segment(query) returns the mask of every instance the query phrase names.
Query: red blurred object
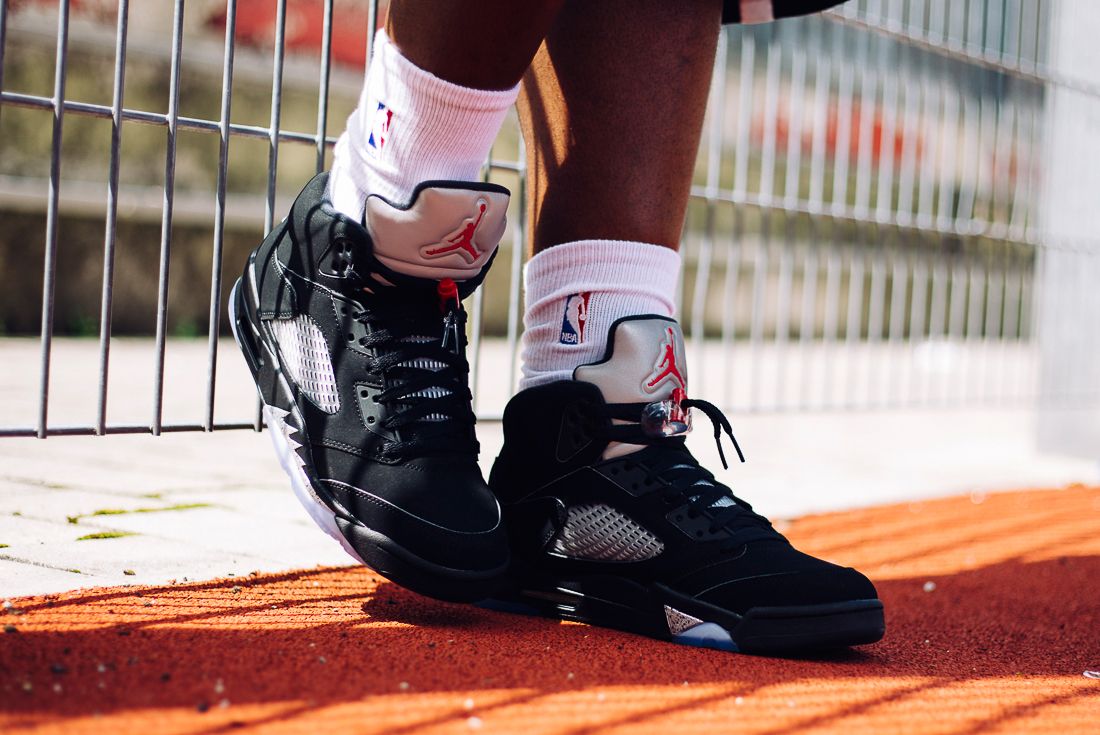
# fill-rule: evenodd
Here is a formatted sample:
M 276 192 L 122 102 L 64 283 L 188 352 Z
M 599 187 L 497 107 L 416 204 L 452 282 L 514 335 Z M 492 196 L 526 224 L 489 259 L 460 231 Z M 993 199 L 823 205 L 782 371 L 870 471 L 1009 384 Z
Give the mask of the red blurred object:
M 332 58 L 335 63 L 356 67 L 365 65 L 368 34 L 368 3 L 364 1 L 335 0 L 333 12 L 332 43 Z M 285 36 L 286 48 L 290 51 L 320 51 L 323 37 L 324 0 L 287 0 Z M 271 47 L 274 41 L 277 6 L 276 0 L 239 0 L 237 7 L 236 34 L 238 42 L 255 46 Z M 227 11 L 223 8 L 206 19 L 207 28 L 224 31 Z M 384 18 L 384 12 L 379 11 L 379 24 Z

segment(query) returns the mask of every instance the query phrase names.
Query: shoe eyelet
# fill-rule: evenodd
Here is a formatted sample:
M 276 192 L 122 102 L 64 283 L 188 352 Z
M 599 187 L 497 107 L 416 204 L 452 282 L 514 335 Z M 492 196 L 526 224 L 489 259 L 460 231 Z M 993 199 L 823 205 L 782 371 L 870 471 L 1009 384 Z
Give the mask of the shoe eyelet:
M 369 424 L 373 424 L 376 422 L 376 418 L 373 416 L 368 416 L 367 419 L 367 423 Z
M 347 336 L 348 341 L 354 341 L 356 336 L 352 333 L 348 333 Z

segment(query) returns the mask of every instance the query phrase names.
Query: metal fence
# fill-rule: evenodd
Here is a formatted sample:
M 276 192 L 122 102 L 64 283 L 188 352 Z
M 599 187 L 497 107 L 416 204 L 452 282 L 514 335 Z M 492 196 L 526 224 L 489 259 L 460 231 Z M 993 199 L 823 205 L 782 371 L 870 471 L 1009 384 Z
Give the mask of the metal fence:
M 1048 303 L 1045 264 L 1054 251 L 1084 259 L 1072 272 L 1095 272 L 1097 250 L 1089 243 L 1052 238 L 1041 228 L 1052 93 L 1067 94 L 1090 105 L 1100 102 L 1100 87 L 1050 66 L 1049 38 L 1064 3 L 1051 0 L 860 0 L 819 16 L 724 30 L 720 43 L 685 235 L 680 314 L 690 338 L 695 388 L 733 411 L 753 411 L 1030 404 L 1041 397 L 1039 330 Z M 334 0 L 319 0 L 324 32 L 315 69 L 318 98 L 315 130 L 285 130 L 281 124 L 287 2 L 277 0 L 271 59 L 270 117 L 266 126 L 232 123 L 237 0 L 227 0 L 219 117 L 213 120 L 179 114 L 185 2 L 174 0 L 167 112 L 127 108 L 124 99 L 130 2 L 117 0 L 112 104 L 96 104 L 67 98 L 70 2 L 58 2 L 53 96 L 6 89 L 3 77 L 5 38 L 11 15 L 8 0 L 0 0 L 0 107 L 24 107 L 53 112 L 44 251 L 37 424 L 0 428 L 0 436 L 135 433 L 260 427 L 259 415 L 215 421 L 229 148 L 237 138 L 267 141 L 267 184 L 263 204 L 263 231 L 279 217 L 278 189 L 294 190 L 301 182 L 277 181 L 280 149 L 292 145 L 316 149 L 316 171 L 325 168 L 327 148 L 334 143 L 329 111 L 333 27 L 340 22 Z M 64 124 L 70 115 L 98 117 L 112 122 L 106 182 L 96 411 L 88 425 L 53 426 L 48 419 Z M 148 424 L 110 424 L 107 409 L 123 122 L 163 127 L 166 136 L 157 287 L 152 416 Z M 177 136 L 184 130 L 218 137 L 217 184 L 209 199 L 213 223 L 204 416 L 198 423 L 172 423 L 163 417 L 167 305 L 173 238 Z M 480 416 L 495 418 L 518 379 L 524 226 L 515 216 L 490 282 L 471 299 L 471 358 Z M 525 211 L 522 155 L 510 161 L 497 150 L 486 165 L 486 177 L 510 176 L 517 213 Z M 1096 381 L 1062 381 L 1044 393 L 1096 403 Z M 1086 330 L 1096 356 L 1095 315 L 1071 300 L 1062 304 L 1064 315 Z M 499 334 L 485 334 L 486 310 L 508 309 Z M 368 28 L 377 25 L 377 2 L 370 2 Z

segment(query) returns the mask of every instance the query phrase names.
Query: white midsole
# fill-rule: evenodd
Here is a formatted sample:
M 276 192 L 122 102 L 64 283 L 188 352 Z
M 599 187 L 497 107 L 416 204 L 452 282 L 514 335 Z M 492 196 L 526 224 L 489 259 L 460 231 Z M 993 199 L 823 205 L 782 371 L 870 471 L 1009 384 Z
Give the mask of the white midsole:
M 361 563 L 365 563 L 337 527 L 335 513 L 321 501 L 307 475 L 301 459 L 294 450 L 301 445 L 290 436 L 297 431 L 286 422 L 287 411 L 264 403 L 262 411 L 280 465 L 289 478 L 294 494 L 316 524 L 339 543 L 349 555 Z M 238 333 L 236 307 L 237 290 L 242 284 L 239 280 L 234 286 L 229 299 L 230 323 L 235 340 L 241 345 L 241 338 Z M 278 366 L 279 360 L 262 340 L 258 340 L 273 360 L 282 390 L 292 400 L 292 394 Z M 250 279 L 255 285 L 255 274 L 250 271 Z

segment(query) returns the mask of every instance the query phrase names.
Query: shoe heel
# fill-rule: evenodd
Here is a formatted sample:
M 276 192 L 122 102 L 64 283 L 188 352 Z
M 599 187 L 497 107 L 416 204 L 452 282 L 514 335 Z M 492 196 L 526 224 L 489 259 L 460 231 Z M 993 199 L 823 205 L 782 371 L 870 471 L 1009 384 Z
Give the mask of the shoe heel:
M 232 290 L 229 301 L 231 329 L 235 340 L 238 345 L 253 376 L 254 380 L 258 378 L 263 365 L 262 352 L 257 342 L 253 326 L 247 318 L 248 306 L 244 300 L 247 296 L 246 291 L 247 287 L 242 278 L 238 278 Z

